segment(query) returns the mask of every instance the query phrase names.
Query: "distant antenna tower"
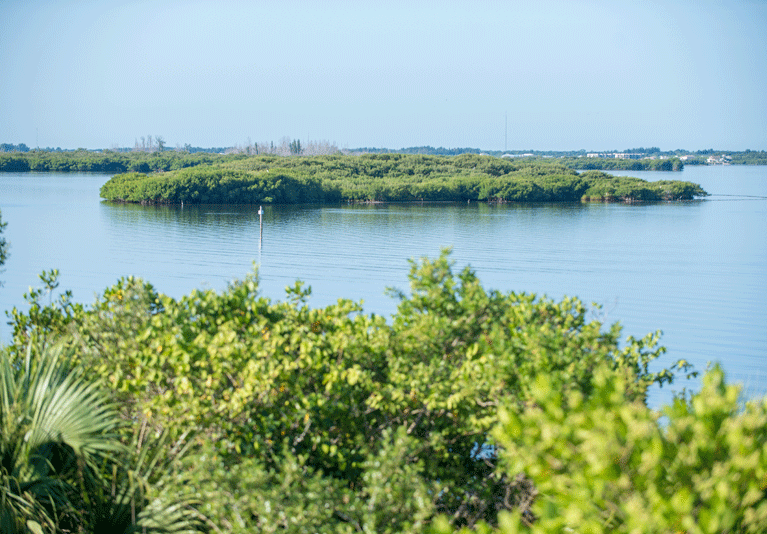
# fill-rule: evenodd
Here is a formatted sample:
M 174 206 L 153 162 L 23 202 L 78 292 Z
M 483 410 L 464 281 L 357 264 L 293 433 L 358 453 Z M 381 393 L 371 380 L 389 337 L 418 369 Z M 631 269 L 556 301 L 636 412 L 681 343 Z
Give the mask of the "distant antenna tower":
M 505 131 L 504 148 L 504 152 L 506 152 L 507 148 L 507 113 L 506 111 L 505 118 Z

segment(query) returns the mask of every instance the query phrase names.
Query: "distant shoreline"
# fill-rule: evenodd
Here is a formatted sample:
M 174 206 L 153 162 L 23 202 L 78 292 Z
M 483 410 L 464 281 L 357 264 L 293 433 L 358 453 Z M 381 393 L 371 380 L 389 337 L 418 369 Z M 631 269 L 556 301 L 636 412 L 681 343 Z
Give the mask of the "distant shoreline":
M 532 163 L 547 165 L 554 164 L 571 169 L 584 170 L 622 170 L 681 171 L 685 165 L 756 164 L 767 164 L 767 152 L 747 151 L 743 152 L 707 151 L 703 154 L 689 155 L 637 154 L 598 154 L 605 157 L 569 152 L 554 153 L 538 152 L 515 154 L 495 152 L 488 154 L 472 149 L 455 149 L 456 153 L 444 154 L 454 151 L 450 149 L 434 149 L 430 146 L 396 151 L 385 149 L 358 149 L 343 152 L 336 150 L 324 156 L 305 155 L 300 151 L 293 155 L 261 154 L 241 152 L 222 153 L 197 151 L 189 152 L 176 150 L 132 151 L 91 151 L 87 150 L 65 151 L 30 150 L 24 151 L 0 151 L 0 172 L 91 172 L 110 173 L 171 171 L 201 165 L 222 164 L 231 163 L 252 157 L 262 157 L 280 159 L 295 159 L 319 157 L 385 157 L 389 156 L 420 157 L 440 157 L 457 158 L 474 156 L 528 165 Z

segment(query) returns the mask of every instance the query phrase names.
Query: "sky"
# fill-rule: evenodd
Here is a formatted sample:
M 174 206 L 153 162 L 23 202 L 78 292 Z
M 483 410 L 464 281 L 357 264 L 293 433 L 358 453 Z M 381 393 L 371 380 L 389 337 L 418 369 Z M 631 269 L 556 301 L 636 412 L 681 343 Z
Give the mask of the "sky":
M 464 1 L 231 1 L 3 0 L 0 4 L 0 142 L 66 149 L 132 147 L 143 135 L 162 136 L 167 146 L 227 147 L 287 138 L 335 143 L 339 148 L 470 147 L 486 150 L 615 150 L 656 146 L 663 149 L 767 150 L 767 0 L 709 1 Z

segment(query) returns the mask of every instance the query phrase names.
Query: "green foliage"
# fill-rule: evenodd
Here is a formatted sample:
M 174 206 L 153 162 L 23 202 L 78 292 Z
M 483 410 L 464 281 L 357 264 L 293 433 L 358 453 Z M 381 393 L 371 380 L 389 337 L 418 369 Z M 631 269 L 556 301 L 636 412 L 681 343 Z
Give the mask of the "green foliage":
M 592 375 L 591 396 L 578 391 L 564 392 L 543 374 L 537 378 L 530 403 L 521 413 L 515 408 L 501 410 L 501 423 L 494 433 L 501 447 L 500 459 L 506 474 L 525 473 L 535 484 L 539 493 L 531 510 L 537 518 L 528 531 L 543 533 L 568 531 L 599 532 L 687 532 L 691 533 L 766 532 L 767 523 L 767 400 L 749 403 L 742 412 L 739 408 L 737 387 L 725 385 L 722 370 L 716 367 L 704 376 L 702 389 L 688 399 L 679 398 L 663 410 L 664 422 L 659 421 L 659 414 L 626 396 L 626 378 L 601 364 Z M 524 532 L 520 521 L 509 520 L 501 532 Z
M 683 162 L 676 157 L 660 159 L 637 159 L 599 158 L 570 157 L 568 158 L 559 158 L 557 163 L 571 169 L 588 170 L 627 170 L 650 171 L 681 171 L 684 166 Z
M 577 201 L 583 198 L 606 200 L 657 200 L 688 199 L 706 194 L 700 187 L 684 182 L 669 182 L 666 188 L 633 178 L 622 178 L 618 187 L 604 183 L 605 179 L 579 177 L 573 169 L 608 169 L 681 170 L 681 163 L 677 158 L 661 160 L 606 160 L 575 158 L 509 160 L 473 154 L 442 156 L 390 154 L 368 154 L 360 156 L 333 156 L 299 157 L 303 147 L 297 139 L 289 145 L 293 157 L 195 154 L 173 151 L 120 153 L 111 151 L 93 152 L 82 150 L 71 152 L 53 152 L 37 150 L 24 153 L 0 153 L 0 171 L 78 171 L 121 173 L 111 179 L 101 190 L 102 197 L 112 201 L 158 203 L 292 203 L 355 201 L 455 201 L 478 200 L 527 202 L 554 201 Z
M 118 462 L 104 464 L 101 468 L 99 482 L 82 488 L 80 507 L 86 511 L 82 517 L 81 530 L 95 534 L 133 533 L 170 534 L 194 534 L 204 531 L 203 522 L 204 518 L 196 508 L 201 504 L 194 496 L 175 491 L 169 492 L 165 490 L 179 476 L 177 463 L 183 459 L 187 447 L 182 442 L 170 443 L 166 434 L 153 434 L 144 420 L 142 425 L 135 425 Z
M 606 200 L 654 200 L 687 199 L 706 194 L 699 186 L 685 182 L 668 181 L 660 185 L 633 178 L 616 178 L 596 172 L 582 174 L 547 160 L 513 161 L 469 154 L 451 157 L 391 154 L 378 155 L 294 157 L 259 156 L 228 159 L 216 165 L 150 175 L 130 173 L 115 176 L 101 188 L 101 196 L 107 200 L 152 203 L 289 203 L 355 201 L 461 201 L 474 200 L 528 202 L 578 201 L 584 198 Z
M 11 319 L 10 323 L 13 327 L 13 337 L 16 348 L 25 348 L 31 340 L 44 338 L 55 339 L 66 333 L 68 325 L 73 321 L 75 317 L 83 313 L 84 307 L 80 304 L 73 302 L 71 291 L 67 290 L 57 298 L 54 306 L 53 293 L 58 286 L 58 269 L 53 269 L 49 271 L 43 271 L 39 276 L 43 286 L 37 289 L 30 288 L 29 293 L 24 293 L 24 298 L 30 307 L 26 314 L 21 312 L 15 307 L 5 314 Z M 47 305 L 43 302 L 45 296 L 50 297 Z
M 319 180 L 309 177 L 297 177 L 288 172 L 255 172 L 210 168 L 186 169 L 166 176 L 162 174 L 149 176 L 141 173 L 118 174 L 101 187 L 101 196 L 110 200 L 162 204 L 192 203 L 215 204 L 240 203 L 307 203 L 340 200 L 337 191 L 323 189 Z
M 25 172 L 29 171 L 46 172 L 90 172 L 111 173 L 168 171 L 212 163 L 228 159 L 235 159 L 239 156 L 228 156 L 206 153 L 191 154 L 174 151 L 144 152 L 119 152 L 109 151 L 95 152 L 83 150 L 60 152 L 34 150 L 26 153 L 0 153 L 0 172 Z
M 34 356 L 29 345 L 23 358 L 12 362 L 7 354 L 0 354 L 0 531 L 9 533 L 26 532 L 27 526 L 51 532 L 60 525 L 77 523 L 78 511 L 76 505 L 78 487 L 93 485 L 98 477 L 99 463 L 119 453 L 121 449 L 114 433 L 119 421 L 103 394 L 79 372 L 68 369 L 68 356 L 61 347 L 43 349 Z
M 23 509 L 4 508 L 3 522 L 21 530 L 31 520 L 42 527 L 85 524 L 86 531 L 128 530 L 136 525 L 182 532 L 198 530 L 202 520 L 210 531 L 321 532 L 494 532 L 765 532 L 767 525 L 767 400 L 742 406 L 717 367 L 705 375 L 700 392 L 677 399 L 659 415 L 644 404 L 649 386 L 672 382 L 672 370 L 650 372 L 650 364 L 663 353 L 656 334 L 619 343 L 620 327 L 589 320 L 585 305 L 571 297 L 558 302 L 528 294 L 484 290 L 471 268 L 455 272 L 447 250 L 437 259 L 411 263 L 410 292 L 390 291 L 401 301 L 391 321 L 362 313 L 361 305 L 347 300 L 316 310 L 306 305 L 310 290 L 299 283 L 287 290 L 287 301 L 278 304 L 259 296 L 255 273 L 219 292 L 197 291 L 176 301 L 140 280 L 127 277 L 108 289 L 89 307 L 72 305 L 69 295 L 42 302 L 57 286 L 55 270 L 41 275 L 43 288 L 29 292 L 30 312 L 13 311 L 14 343 L 7 350 L 3 377 L 13 377 L 32 362 L 45 362 L 45 350 L 32 348 L 28 340 L 54 338 L 67 347 L 67 362 L 88 369 L 88 378 L 107 385 L 126 425 L 107 428 L 121 440 L 104 460 L 84 462 L 89 474 L 85 493 L 59 470 L 64 482 Z M 3 408 L 3 458 L 16 454 L 26 445 L 12 445 L 28 432 L 12 409 Z M 18 491 L 16 471 L 3 469 L 5 492 Z M 102 412 L 86 402 L 76 405 L 93 417 Z M 674 367 L 685 372 L 689 366 L 682 360 Z
M 584 180 L 588 180 L 589 185 L 583 196 L 583 200 L 600 201 L 613 201 L 617 200 L 630 201 L 689 200 L 699 196 L 704 196 L 708 194 L 698 185 L 690 182 L 665 180 L 653 182 L 648 182 L 629 177 L 613 176 L 596 171 L 587 171 L 580 175 Z
M 199 513 L 191 507 L 193 500 L 158 491 L 169 475 L 167 459 L 177 455 L 175 449 L 163 450 L 164 441 L 152 438 L 143 428 L 128 448 L 119 437 L 124 428 L 109 394 L 81 367 L 73 366 L 76 356 L 74 350 L 61 344 L 55 346 L 30 343 L 20 353 L 0 352 L 0 530 L 4 533 L 51 532 L 84 532 L 109 534 L 134 532 L 187 534 L 200 531 Z
M 733 164 L 760 165 L 767 165 L 767 151 L 763 150 L 761 151 L 747 150 L 743 152 L 729 152 Z
M 288 450 L 282 453 L 270 469 L 259 457 L 245 456 L 233 461 L 215 449 L 209 441 L 204 442 L 195 456 L 188 457 L 183 463 L 176 487 L 195 488 L 195 495 L 204 503 L 199 509 L 222 530 L 233 533 L 266 532 L 370 532 L 393 533 L 421 531 L 433 513 L 433 494 L 422 478 L 422 467 L 415 454 L 417 443 L 403 430 L 385 430 L 380 450 L 367 456 L 361 467 L 363 473 L 353 489 L 343 480 L 326 476 L 307 465 L 307 458 L 302 455 L 296 456 Z M 197 468 L 202 463 L 206 469 Z
M 31 170 L 28 160 L 23 154 L 12 153 L 14 154 L 0 154 L 0 171 L 7 172 L 27 172 Z
M 546 376 L 562 393 L 578 392 L 587 398 L 592 394 L 594 369 L 604 365 L 625 377 L 624 396 L 641 403 L 650 384 L 670 382 L 670 372 L 650 373 L 647 364 L 661 354 L 655 335 L 618 346 L 619 325 L 603 331 L 601 323 L 587 320 L 587 310 L 577 298 L 556 302 L 524 293 L 485 291 L 470 268 L 454 274 L 447 250 L 437 260 L 412 263 L 410 296 L 395 291 L 402 301 L 390 325 L 382 317 L 364 314 L 359 304 L 345 300 L 318 310 L 305 305 L 310 291 L 297 282 L 280 304 L 259 296 L 255 273 L 219 292 L 199 290 L 178 300 L 156 293 L 150 285 L 133 278 L 122 279 L 88 308 L 71 307 L 66 299 L 41 305 L 42 290 L 34 295 L 29 316 L 14 310 L 14 355 L 29 337 L 50 335 L 77 347 L 76 360 L 110 388 L 125 420 L 165 433 L 172 444 L 194 435 L 193 446 L 182 466 L 163 486 L 171 494 L 205 503 L 201 511 L 216 528 L 245 531 L 279 529 L 317 531 L 419 532 L 439 513 L 447 514 L 455 526 L 497 522 L 499 511 L 513 509 L 529 499 L 531 485 L 497 468 L 498 442 L 490 432 L 498 423 L 499 406 L 522 411 L 535 393 L 537 376 Z M 43 282 L 54 285 L 50 273 Z

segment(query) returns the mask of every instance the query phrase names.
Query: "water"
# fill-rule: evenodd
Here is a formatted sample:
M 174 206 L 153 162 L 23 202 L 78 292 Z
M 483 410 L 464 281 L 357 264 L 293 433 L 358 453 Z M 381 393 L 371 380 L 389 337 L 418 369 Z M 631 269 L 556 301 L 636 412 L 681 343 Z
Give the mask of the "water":
M 284 298 L 284 288 L 300 279 L 313 287 L 311 306 L 325 306 L 340 297 L 364 300 L 365 311 L 388 315 L 396 311 L 396 302 L 384 294 L 387 285 L 407 289 L 408 258 L 436 257 L 442 247 L 452 246 L 457 270 L 470 263 L 486 288 L 533 292 L 557 299 L 569 294 L 603 306 L 592 314 L 611 323 L 620 320 L 626 335 L 642 336 L 658 329 L 665 331 L 661 342 L 669 349 L 660 366 L 685 358 L 702 371 L 709 361 L 721 361 L 731 379 L 745 382 L 750 395 L 765 394 L 767 387 L 767 167 L 688 167 L 682 173 L 624 172 L 650 180 L 678 178 L 701 184 L 713 196 L 701 201 L 640 205 L 596 204 L 489 205 L 482 203 L 460 204 L 413 204 L 265 207 L 263 237 L 259 236 L 257 206 L 205 206 L 157 207 L 100 203 L 97 192 L 109 176 L 76 174 L 0 174 L 0 207 L 12 253 L 1 276 L 0 310 L 23 306 L 22 294 L 38 283 L 37 274 L 46 269 L 59 268 L 61 288 L 71 289 L 79 302 L 92 303 L 95 294 L 129 273 L 150 281 L 158 290 L 178 298 L 196 288 L 223 289 L 230 280 L 243 277 L 258 263 L 262 293 L 275 300 Z M 670 401 L 670 389 L 653 392 L 651 404 Z M 0 325 L 0 340 L 9 340 L 10 328 Z

